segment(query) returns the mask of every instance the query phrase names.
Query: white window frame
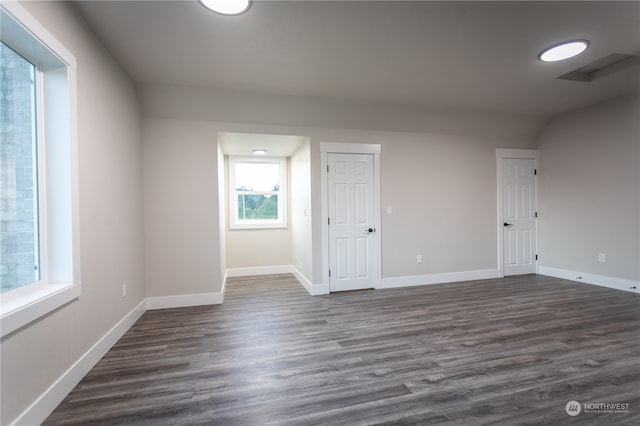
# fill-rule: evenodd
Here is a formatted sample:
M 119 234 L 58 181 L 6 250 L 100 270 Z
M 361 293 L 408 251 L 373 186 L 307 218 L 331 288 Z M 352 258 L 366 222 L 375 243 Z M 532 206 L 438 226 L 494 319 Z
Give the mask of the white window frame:
M 231 230 L 244 229 L 256 229 L 287 228 L 287 223 L 288 199 L 287 195 L 288 191 L 287 174 L 287 158 L 281 157 L 264 157 L 260 158 L 236 156 L 229 156 L 229 175 L 228 179 L 229 185 L 228 189 L 229 199 L 229 227 Z M 279 165 L 280 178 L 278 194 L 278 219 L 274 220 L 245 220 L 239 221 L 237 217 L 238 207 L 235 178 L 235 167 L 236 163 L 277 164 Z M 259 192 L 253 192 L 250 194 L 259 194 Z
M 5 2 L 0 6 L 1 38 L 5 43 L 37 67 L 37 101 L 38 167 L 39 183 L 38 200 L 40 208 L 40 281 L 0 294 L 0 331 L 3 338 L 79 297 L 81 292 L 80 269 L 77 146 L 77 67 L 75 57 L 41 24 L 17 2 Z

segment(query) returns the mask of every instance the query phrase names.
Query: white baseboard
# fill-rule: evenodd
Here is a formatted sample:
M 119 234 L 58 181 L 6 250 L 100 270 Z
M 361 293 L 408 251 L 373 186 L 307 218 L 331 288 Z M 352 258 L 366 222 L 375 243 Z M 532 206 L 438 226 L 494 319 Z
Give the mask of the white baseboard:
M 540 265 L 538 272 L 541 275 L 545 275 L 574 281 L 620 290 L 636 293 L 640 293 L 640 282 L 635 281 L 604 276 L 557 268 L 544 266 Z
M 291 272 L 296 278 L 303 286 L 308 292 L 312 296 L 329 294 L 329 289 L 327 285 L 321 284 L 314 284 L 309 281 L 298 269 L 291 265 Z
M 173 308 L 196 306 L 218 304 L 222 304 L 223 300 L 223 292 L 217 293 L 204 293 L 198 294 L 176 295 L 170 296 L 148 297 L 146 300 L 146 309 L 151 310 Z
M 383 278 L 381 288 L 396 288 L 414 286 L 436 284 L 465 281 L 499 278 L 499 269 L 487 269 L 482 270 L 442 273 L 424 275 L 395 277 Z
M 54 383 L 15 420 L 11 425 L 23 425 L 27 426 L 41 424 L 54 410 L 80 381 L 145 312 L 146 300 L 145 299 L 113 327 L 95 344 L 83 355 Z
M 226 290 L 226 286 L 228 275 L 228 273 L 226 269 L 225 269 L 222 280 L 222 284 L 221 293 L 222 298 L 220 303 L 222 304 L 224 300 L 224 295 Z
M 226 270 L 226 277 L 240 277 L 245 276 L 264 275 L 277 274 L 292 273 L 292 265 L 278 265 L 276 266 L 253 267 L 245 268 L 230 268 Z

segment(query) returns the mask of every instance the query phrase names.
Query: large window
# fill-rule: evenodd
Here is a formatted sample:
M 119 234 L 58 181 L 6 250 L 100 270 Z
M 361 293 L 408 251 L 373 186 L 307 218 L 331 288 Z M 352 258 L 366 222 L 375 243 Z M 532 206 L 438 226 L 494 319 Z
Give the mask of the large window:
M 36 116 L 36 66 L 7 46 L 4 42 L 0 42 L 0 165 L 1 169 L 0 184 L 0 273 L 1 293 L 40 281 L 40 255 L 38 185 L 38 152 Z
M 249 157 L 230 157 L 229 163 L 230 225 L 231 229 L 266 228 L 279 228 L 287 226 L 287 217 L 286 158 L 271 158 L 257 159 Z
M 74 56 L 17 2 L 5 2 L 0 7 L 0 159 L 1 166 L 0 183 L 0 327 L 2 336 L 9 334 L 78 297 L 80 292 L 77 180 L 76 83 L 76 62 Z

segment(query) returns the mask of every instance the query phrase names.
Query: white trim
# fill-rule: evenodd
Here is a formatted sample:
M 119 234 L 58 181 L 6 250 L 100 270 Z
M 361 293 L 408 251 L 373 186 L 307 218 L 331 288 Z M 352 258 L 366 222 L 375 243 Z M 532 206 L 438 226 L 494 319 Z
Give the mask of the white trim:
M 37 115 L 38 119 L 39 171 L 40 188 L 39 195 L 41 272 L 42 286 L 30 286 L 4 293 L 0 298 L 2 327 L 0 333 L 2 337 L 28 324 L 79 297 L 81 292 L 77 146 L 77 100 L 76 59 L 50 32 L 22 6 L 15 2 L 6 2 L 1 5 L 2 20 L 5 24 L 2 30 L 3 38 L 10 33 L 11 38 L 22 46 L 38 64 L 38 79 L 47 83 L 43 85 L 47 92 L 40 91 L 37 96 L 39 104 Z
M 238 277 L 260 275 L 283 274 L 288 273 L 292 273 L 292 269 L 291 265 L 278 265 L 276 266 L 250 267 L 246 268 L 230 268 L 226 270 L 226 277 Z
M 374 168 L 374 191 L 375 195 L 374 202 L 374 221 L 376 229 L 374 233 L 375 249 L 374 258 L 376 262 L 374 282 L 376 289 L 381 289 L 382 283 L 382 241 L 381 237 L 382 233 L 381 206 L 381 189 L 380 166 L 380 154 L 373 154 Z
M 504 257 L 503 236 L 503 222 L 502 218 L 503 204 L 502 181 L 502 160 L 506 158 L 515 159 L 534 159 L 535 169 L 539 171 L 539 160 L 540 154 L 539 150 L 521 149 L 502 149 L 498 148 L 496 151 L 496 156 L 497 208 L 496 214 L 497 244 L 497 262 L 499 277 L 504 277 L 504 266 L 503 261 Z M 534 210 L 538 212 L 538 175 L 536 175 L 534 180 L 535 190 L 535 194 Z M 538 221 L 536 217 L 535 222 L 536 231 L 535 229 L 536 244 L 535 249 L 537 255 L 538 253 L 538 242 L 539 238 L 538 231 Z M 539 265 L 536 260 L 536 273 L 538 273 Z
M 539 274 L 573 281 L 583 283 L 619 290 L 635 293 L 640 293 L 640 282 L 629 280 L 581 272 L 545 266 L 539 266 Z M 631 287 L 637 287 L 634 289 Z
M 7 335 L 13 332 L 64 305 L 78 298 L 81 293 L 81 283 L 61 285 L 52 285 L 42 286 L 40 290 L 28 293 L 8 303 L 2 302 L 2 313 L 0 317 L 0 334 L 3 338 Z
M 531 149 L 505 149 L 498 148 L 496 151 L 496 157 L 499 158 L 531 159 L 535 159 L 538 160 L 540 155 L 539 150 Z
M 381 154 L 381 145 L 379 144 L 344 143 L 326 142 L 320 142 L 320 152 L 329 153 L 365 154 Z
M 8 1 L 1 4 L 2 9 L 16 21 L 22 25 L 25 29 L 38 39 L 38 41 L 49 49 L 53 53 L 73 69 L 77 69 L 77 62 L 75 56 L 61 43 L 34 17 L 21 5 L 16 1 Z
M 226 286 L 228 275 L 228 270 L 225 269 L 222 280 L 222 286 L 221 291 L 222 297 L 224 300 L 224 295 L 226 290 Z M 223 303 L 223 302 L 224 301 L 220 302 Z
M 298 269 L 291 265 L 291 272 L 307 291 L 310 295 L 315 296 L 322 295 L 326 295 L 330 293 L 328 286 L 322 283 L 320 284 L 314 284 L 307 279 Z
M 381 236 L 382 232 L 381 213 L 381 191 L 380 164 L 381 144 L 342 143 L 326 142 L 321 142 L 319 145 L 321 156 L 321 222 L 322 230 L 321 234 L 322 254 L 322 281 L 319 285 L 320 294 L 328 294 L 330 291 L 330 282 L 329 271 L 330 267 L 329 254 L 329 232 L 328 223 L 329 213 L 327 171 L 329 153 L 358 154 L 372 154 L 374 162 L 374 218 L 376 231 L 374 237 L 376 248 L 374 256 L 376 263 L 376 268 L 374 280 L 374 288 L 378 289 L 382 288 L 382 241 Z
M 289 162 L 287 157 L 258 157 L 236 156 L 228 156 L 228 178 L 229 230 L 265 229 L 288 228 L 288 190 Z M 237 218 L 238 206 L 235 177 L 236 163 L 245 164 L 249 163 L 258 164 L 277 164 L 279 169 L 279 184 L 280 188 L 277 192 L 278 202 L 277 213 L 279 218 L 275 219 L 270 219 L 240 220 Z M 276 191 L 247 191 L 249 195 L 265 195 L 270 196 Z
M 328 206 L 328 175 L 327 171 L 328 163 L 328 153 L 323 151 L 323 143 L 320 144 L 321 154 L 321 220 L 321 231 L 322 263 L 322 280 L 321 285 L 327 288 L 327 293 L 330 292 L 330 281 L 329 272 L 330 266 L 329 249 Z
M 148 297 L 146 301 L 146 306 L 147 310 L 188 307 L 206 305 L 223 304 L 223 292 L 216 292 L 214 293 L 210 293 L 190 294 L 166 296 Z
M 95 344 L 83 355 L 54 383 L 21 414 L 10 424 L 14 425 L 33 425 L 42 423 L 64 399 L 79 382 L 132 326 L 145 312 L 146 299 L 140 303 L 112 328 Z
M 385 289 L 437 284 L 456 282 L 499 278 L 499 271 L 496 269 L 487 269 L 485 270 L 464 271 L 458 272 L 441 273 L 413 276 L 390 277 L 382 279 L 382 288 Z

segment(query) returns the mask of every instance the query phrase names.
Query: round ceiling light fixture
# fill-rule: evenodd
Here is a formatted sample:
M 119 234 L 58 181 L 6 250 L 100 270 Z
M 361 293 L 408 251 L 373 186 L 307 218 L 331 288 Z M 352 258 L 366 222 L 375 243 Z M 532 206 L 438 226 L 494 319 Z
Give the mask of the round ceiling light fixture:
M 210 10 L 219 14 L 226 15 L 237 15 L 241 14 L 245 12 L 249 9 L 251 4 L 251 0 L 198 0 L 204 7 Z
M 555 62 L 571 58 L 578 55 L 586 50 L 589 46 L 589 42 L 586 40 L 570 40 L 549 47 L 541 52 L 538 56 L 539 60 L 546 62 Z
M 252 151 L 254 155 L 265 155 L 267 154 L 267 150 L 265 149 L 253 149 L 253 151 Z

